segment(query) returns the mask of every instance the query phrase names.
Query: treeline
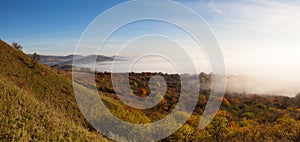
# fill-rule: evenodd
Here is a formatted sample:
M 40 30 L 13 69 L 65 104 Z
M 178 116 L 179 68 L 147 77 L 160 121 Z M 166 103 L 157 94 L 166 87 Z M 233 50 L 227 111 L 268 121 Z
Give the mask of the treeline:
M 300 94 L 293 98 L 282 96 L 274 96 L 252 95 L 233 93 L 226 93 L 223 99 L 223 102 L 219 111 L 213 121 L 204 129 L 200 130 L 198 127 L 199 121 L 203 112 L 209 97 L 210 92 L 209 88 L 211 80 L 211 75 L 201 73 L 199 77 L 201 84 L 201 89 L 199 93 L 198 103 L 191 118 L 178 131 L 162 141 L 300 141 Z M 180 76 L 176 74 L 150 73 L 129 73 L 129 78 L 130 86 L 134 93 L 142 98 L 150 94 L 150 89 L 147 82 L 154 76 L 159 75 L 165 79 L 167 86 L 167 90 L 161 102 L 156 106 L 150 109 L 142 110 L 143 114 L 153 122 L 161 119 L 168 115 L 174 108 L 177 104 L 180 95 L 181 87 Z M 112 98 L 125 106 L 123 107 L 133 112 L 140 112 L 140 110 L 126 106 L 119 99 L 112 86 L 110 73 L 102 73 L 96 72 L 96 82 L 100 95 Z M 157 82 L 158 87 L 162 82 Z

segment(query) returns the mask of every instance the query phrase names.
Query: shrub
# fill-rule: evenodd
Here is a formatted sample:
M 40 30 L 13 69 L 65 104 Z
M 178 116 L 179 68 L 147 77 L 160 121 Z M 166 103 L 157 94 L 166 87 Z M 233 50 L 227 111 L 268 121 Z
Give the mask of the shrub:
M 256 105 L 258 107 L 256 108 L 262 109 L 266 109 L 267 108 L 266 105 L 265 105 L 261 103 L 260 103 Z
M 23 47 L 24 46 L 22 46 L 16 42 L 12 42 L 12 47 L 14 47 L 14 48 L 22 51 Z
M 242 114 L 241 117 L 244 118 L 244 117 L 249 119 L 253 119 L 254 118 L 254 114 L 251 112 L 246 112 Z
M 32 68 L 34 68 L 39 60 L 40 60 L 40 55 L 35 52 L 32 57 Z

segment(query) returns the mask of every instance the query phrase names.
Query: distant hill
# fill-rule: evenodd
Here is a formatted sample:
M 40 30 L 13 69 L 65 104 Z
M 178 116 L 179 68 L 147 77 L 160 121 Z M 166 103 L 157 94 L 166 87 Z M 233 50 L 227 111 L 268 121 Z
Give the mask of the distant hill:
M 78 55 L 72 55 L 62 56 L 46 55 L 41 55 L 41 57 L 40 62 L 46 65 L 50 66 L 64 62 L 72 61 L 75 58 L 80 58 L 84 56 Z M 30 54 L 28 55 L 32 57 L 33 55 L 34 54 Z
M 80 63 L 84 64 L 93 63 L 95 60 L 95 58 L 97 62 L 104 62 L 118 60 L 126 60 L 126 58 L 115 56 L 110 56 L 112 57 L 101 55 L 90 55 L 86 56 L 76 55 L 58 56 L 52 55 L 41 55 L 40 62 L 48 66 L 63 66 L 72 65 L 73 61 L 73 59 L 75 59 Z M 33 57 L 33 54 L 29 54 L 29 56 Z
M 0 121 L 0 141 L 106 141 L 108 140 L 97 133 L 88 130 L 88 124 L 78 108 L 75 98 L 73 94 L 72 84 L 70 80 L 63 77 L 49 67 L 39 63 L 33 65 L 33 60 L 28 55 L 23 53 L 23 52 L 13 48 L 9 45 L 1 40 L 0 41 Z M 72 56 L 61 57 L 53 58 L 53 60 L 66 60 L 72 58 Z M 43 60 L 49 60 L 53 57 L 45 57 L 44 55 Z

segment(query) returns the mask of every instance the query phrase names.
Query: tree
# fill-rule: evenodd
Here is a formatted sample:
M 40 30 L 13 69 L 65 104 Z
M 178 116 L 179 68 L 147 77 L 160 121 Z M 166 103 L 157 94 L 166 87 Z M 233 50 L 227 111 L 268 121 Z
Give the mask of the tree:
M 22 52 L 23 47 L 24 46 L 22 46 L 16 42 L 12 42 L 12 47 L 13 47 L 18 50 L 21 50 Z
M 193 141 L 194 137 L 194 136 L 195 131 L 194 128 L 187 124 L 185 124 L 176 132 L 175 137 L 176 140 L 187 141 Z
M 32 68 L 34 68 L 39 60 L 40 60 L 40 55 L 35 52 L 32 57 Z
M 219 116 L 218 114 L 213 121 L 212 121 L 210 125 L 211 125 L 210 127 L 211 129 L 209 130 L 211 135 L 212 135 L 214 141 L 222 141 L 224 140 L 226 128 L 229 126 L 229 123 L 226 117 L 226 112 L 224 111 L 225 112 L 221 112 L 223 111 L 219 112 Z
M 300 106 L 300 93 L 299 93 L 295 96 L 294 100 L 295 102 L 298 106 L 299 108 Z
M 283 141 L 298 141 L 299 138 L 300 126 L 298 122 L 288 114 L 286 114 L 286 115 L 276 121 L 276 123 L 273 128 L 274 132 L 273 132 L 276 137 L 277 135 L 277 139 L 281 139 Z

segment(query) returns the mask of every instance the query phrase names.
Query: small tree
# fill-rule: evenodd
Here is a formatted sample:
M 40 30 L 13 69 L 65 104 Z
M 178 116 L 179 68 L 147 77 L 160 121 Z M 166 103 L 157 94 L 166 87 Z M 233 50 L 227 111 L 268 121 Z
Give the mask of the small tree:
M 219 112 L 222 114 L 217 115 L 213 121 L 212 121 L 210 125 L 211 125 L 210 127 L 211 129 L 209 130 L 211 135 L 213 136 L 213 140 L 216 141 L 224 141 L 225 133 L 226 133 L 226 129 L 229 125 L 228 119 L 226 117 L 226 112 Z
M 34 68 L 39 60 L 40 60 L 40 55 L 35 52 L 32 57 L 32 67 Z
M 16 42 L 12 42 L 12 47 L 14 47 L 14 48 L 22 51 L 23 47 L 24 46 L 22 46 Z

